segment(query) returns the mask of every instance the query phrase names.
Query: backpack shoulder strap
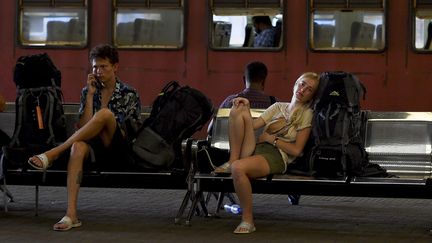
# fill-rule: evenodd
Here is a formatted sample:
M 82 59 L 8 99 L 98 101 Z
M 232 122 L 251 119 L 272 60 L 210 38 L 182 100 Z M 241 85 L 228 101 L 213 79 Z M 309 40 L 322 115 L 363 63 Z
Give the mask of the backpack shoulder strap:
M 150 114 L 150 115 L 144 122 L 143 126 L 147 126 L 152 124 L 154 119 L 156 118 L 159 112 L 162 107 L 166 102 L 168 98 L 168 96 L 171 96 L 173 92 L 179 88 L 180 84 L 176 81 L 170 81 L 170 82 L 166 84 L 153 102 L 152 104 L 152 108 Z
M 347 73 L 347 75 L 343 78 L 345 89 L 347 93 L 347 97 L 349 105 L 349 107 L 355 106 L 356 105 L 360 105 L 358 104 L 359 102 L 358 100 L 362 95 L 365 100 L 365 96 L 366 90 L 364 86 L 359 80 L 358 78 L 353 75 L 349 73 Z M 358 93 L 358 96 L 356 96 L 356 93 Z
M 315 111 L 317 108 L 316 106 L 319 104 L 327 85 L 328 85 L 328 73 L 323 73 L 322 75 L 321 73 L 319 80 L 319 84 L 317 92 L 315 96 L 313 108 L 314 108 Z
M 45 106 L 45 111 L 47 114 L 48 115 L 47 124 L 49 131 L 49 136 L 46 143 L 49 144 L 55 144 L 55 137 L 52 125 L 53 116 L 54 108 L 54 101 L 56 92 L 55 89 L 53 89 L 47 88 L 46 92 L 45 92 L 47 99 L 46 108 Z
M 9 146 L 12 147 L 16 146 L 20 146 L 19 135 L 22 126 L 23 114 L 23 109 L 25 102 L 26 104 L 27 97 L 29 93 L 28 90 L 24 89 L 18 89 L 18 96 L 16 100 L 16 118 L 14 132 Z

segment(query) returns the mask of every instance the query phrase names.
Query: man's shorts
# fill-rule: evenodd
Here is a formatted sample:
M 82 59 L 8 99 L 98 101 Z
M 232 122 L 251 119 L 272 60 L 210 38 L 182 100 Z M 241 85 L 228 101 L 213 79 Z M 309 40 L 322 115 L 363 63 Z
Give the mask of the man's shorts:
M 88 145 L 89 144 L 91 148 L 90 155 L 90 161 L 97 162 L 98 167 L 105 169 L 119 170 L 128 168 L 132 163 L 131 158 L 131 147 L 127 139 L 123 135 L 119 125 L 117 124 L 115 132 L 112 139 L 111 144 L 107 147 L 105 147 L 100 138 L 96 138 L 89 141 Z

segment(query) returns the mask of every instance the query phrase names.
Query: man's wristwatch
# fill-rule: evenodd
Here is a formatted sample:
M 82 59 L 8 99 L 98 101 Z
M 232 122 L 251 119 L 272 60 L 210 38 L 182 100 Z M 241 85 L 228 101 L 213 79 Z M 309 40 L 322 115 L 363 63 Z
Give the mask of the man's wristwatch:
M 276 137 L 273 142 L 273 146 L 276 147 L 276 144 L 278 140 L 278 138 Z

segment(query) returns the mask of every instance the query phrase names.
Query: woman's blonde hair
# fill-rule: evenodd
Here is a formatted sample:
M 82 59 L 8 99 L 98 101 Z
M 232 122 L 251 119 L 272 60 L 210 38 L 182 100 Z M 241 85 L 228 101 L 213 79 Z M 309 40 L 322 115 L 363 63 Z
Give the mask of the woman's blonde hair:
M 293 110 L 289 120 L 289 123 L 291 123 L 291 129 L 295 129 L 299 126 L 302 119 L 303 113 L 312 106 L 314 98 L 315 98 L 316 92 L 315 92 L 311 100 L 306 103 L 305 104 L 295 108 L 295 110 Z M 299 82 L 305 79 L 310 79 L 315 80 L 319 85 L 319 76 L 317 73 L 313 72 L 305 72 L 296 80 L 295 85 Z
M 306 103 L 295 107 L 291 112 L 288 118 L 281 120 L 280 117 L 276 118 L 271 122 L 267 125 L 266 130 L 271 134 L 276 134 L 279 136 L 284 136 L 285 134 L 289 134 L 295 132 L 301 124 L 301 122 L 303 119 L 303 115 L 310 107 L 313 102 L 315 95 L 314 94 L 312 99 Z M 297 79 L 294 86 L 295 86 L 301 81 L 305 79 L 311 79 L 315 80 L 318 85 L 319 79 L 319 74 L 312 72 L 305 72 Z
M 319 85 L 319 75 L 317 73 L 313 72 L 306 72 L 299 76 L 299 77 L 296 81 L 293 89 L 295 89 L 295 87 L 298 83 L 299 82 L 305 79 L 310 79 L 315 80 Z M 314 99 L 315 99 L 316 92 L 315 92 L 312 98 L 308 103 L 307 101 L 307 107 L 311 107 L 311 103 L 312 104 Z

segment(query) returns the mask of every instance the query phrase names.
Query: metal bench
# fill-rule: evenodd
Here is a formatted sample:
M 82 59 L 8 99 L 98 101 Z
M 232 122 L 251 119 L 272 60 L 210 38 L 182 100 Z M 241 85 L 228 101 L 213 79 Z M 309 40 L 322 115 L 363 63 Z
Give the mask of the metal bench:
M 378 164 L 397 177 L 386 178 L 364 177 L 348 177 L 337 179 L 319 179 L 311 177 L 292 175 L 288 174 L 271 176 L 252 180 L 253 193 L 276 194 L 292 194 L 338 196 L 425 198 L 432 198 L 431 174 L 432 162 L 431 152 L 432 148 L 432 112 L 379 112 L 367 111 L 367 120 L 363 130 L 365 139 L 364 144 L 371 162 Z M 234 192 L 231 176 L 221 176 L 197 170 L 192 181 L 195 195 L 195 199 L 190 210 L 186 223 L 190 224 L 194 209 L 199 201 L 205 201 L 203 192 L 218 192 L 227 193 Z M 197 153 L 205 146 L 214 146 L 220 148 L 229 149 L 228 140 L 227 111 L 217 113 L 213 134 L 210 141 L 193 141 L 192 146 L 192 164 L 198 168 L 202 161 L 198 161 Z M 220 207 L 220 203 L 218 203 L 216 213 Z

